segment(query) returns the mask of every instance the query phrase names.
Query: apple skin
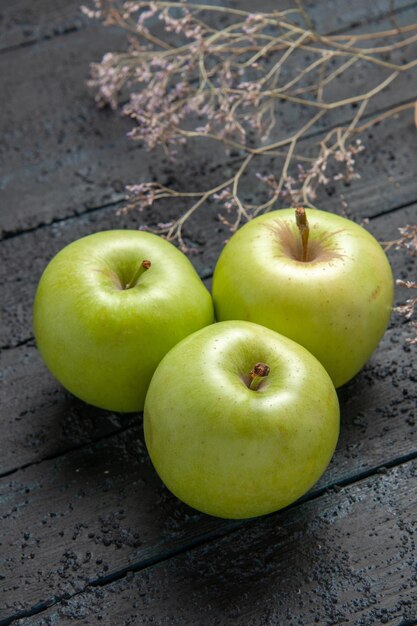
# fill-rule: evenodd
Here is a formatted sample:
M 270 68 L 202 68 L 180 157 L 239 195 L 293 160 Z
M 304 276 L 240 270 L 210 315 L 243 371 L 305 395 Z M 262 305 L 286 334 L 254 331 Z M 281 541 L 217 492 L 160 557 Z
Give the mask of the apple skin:
M 301 240 L 295 220 L 294 209 L 283 209 L 260 216 L 242 227 L 228 242 L 221 254 L 214 272 L 212 292 L 217 320 L 239 319 L 256 322 L 289 337 L 309 350 L 326 368 L 337 388 L 355 376 L 367 361 L 383 336 L 390 318 L 393 300 L 393 277 L 389 263 L 379 243 L 364 229 L 348 219 L 322 211 L 307 208 L 306 212 L 310 227 L 307 262 L 301 261 Z
M 147 389 L 154 371 L 162 357 L 177 343 L 189 334 L 214 321 L 213 305 L 210 295 L 186 256 L 162 238 L 150 233 L 130 230 L 114 230 L 101 232 L 84 237 L 68 245 L 55 256 L 44 271 L 37 289 L 34 306 L 34 332 L 39 351 L 51 373 L 73 394 L 86 402 L 101 408 L 123 412 L 142 411 Z M 135 285 L 130 288 L 122 288 L 131 281 L 143 260 L 151 260 L 151 267 L 142 273 Z
M 166 486 L 181 500 L 200 511 L 219 517 L 238 519 L 252 517 L 272 512 L 288 505 L 305 493 L 319 478 L 329 463 L 337 442 L 339 430 L 339 406 L 336 392 L 329 376 L 321 364 L 305 349 L 291 340 L 266 328 L 249 322 L 233 321 L 218 323 L 200 330 L 180 342 L 161 361 L 152 379 L 145 402 L 144 417 L 145 441 L 155 469 Z M 247 375 L 259 360 L 270 366 L 270 372 L 256 390 L 248 389 Z

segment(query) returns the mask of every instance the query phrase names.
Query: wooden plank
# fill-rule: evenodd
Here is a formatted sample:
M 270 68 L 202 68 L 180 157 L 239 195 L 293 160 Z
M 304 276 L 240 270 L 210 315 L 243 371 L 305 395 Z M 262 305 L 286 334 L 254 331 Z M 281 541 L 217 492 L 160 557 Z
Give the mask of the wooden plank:
M 135 417 L 130 428 L 119 434 L 47 461 L 33 464 L 0 480 L 3 578 L 0 594 L 0 620 L 14 613 L 82 591 L 87 584 L 133 567 L 139 568 L 196 544 L 229 532 L 243 523 L 227 522 L 197 513 L 174 498 L 163 486 L 153 470 L 144 445 L 141 420 Z M 388 331 L 380 347 L 364 370 L 340 392 L 342 415 L 341 437 L 333 460 L 324 476 L 307 497 L 311 499 L 330 486 L 351 482 L 380 468 L 417 455 L 415 414 L 417 370 L 413 352 L 405 343 L 406 330 L 403 325 Z M 44 438 L 49 433 L 45 423 Z M 32 430 L 36 435 L 36 423 Z
M 417 496 L 417 462 L 411 462 L 345 488 L 336 494 L 332 493 L 256 522 L 230 536 L 200 547 L 137 573 L 131 572 L 120 580 L 100 588 L 92 588 L 35 616 L 20 622 L 21 626 L 38 626 L 75 620 L 80 624 L 182 624 L 221 625 L 230 624 L 258 626 L 291 626 L 313 624 L 332 626 L 336 624 L 410 626 L 415 623 L 417 608 L 415 569 L 415 503 Z
M 13 3 L 4 3 L 1 7 L 0 32 L 0 51 L 12 47 L 31 44 L 42 39 L 48 39 L 80 29 L 89 27 L 91 23 L 80 11 L 80 0 L 37 0 L 36 8 L 30 0 L 14 0 Z M 370 5 L 359 0 L 351 0 L 348 11 L 344 11 L 344 6 L 340 0 L 323 0 L 319 2 L 309 0 L 303 2 L 303 6 L 311 17 L 314 27 L 321 32 L 332 32 L 377 19 L 387 14 L 396 13 L 416 4 L 408 0 L 396 0 L 392 3 L 388 0 L 381 0 Z M 257 11 L 275 9 L 273 0 L 257 0 Z M 239 6 L 250 11 L 251 5 L 250 0 L 239 0 Z M 295 4 L 281 0 L 280 5 L 281 9 Z M 92 6 L 92 2 L 85 2 L 85 6 Z M 214 4 L 209 1 L 205 4 Z
M 124 188 L 117 180 L 116 164 L 108 169 L 103 164 L 102 153 L 112 154 L 112 160 L 120 163 L 120 153 L 126 166 L 137 154 L 136 146 L 129 145 L 125 135 L 129 125 L 116 114 L 97 111 L 85 85 L 89 62 L 100 57 L 108 48 L 110 41 L 116 48 L 122 46 L 123 38 L 120 33 L 109 37 L 109 33 L 97 26 L 92 30 L 76 32 L 67 37 L 53 39 L 42 45 L 19 49 L 0 56 L 0 72 L 3 76 L 2 109 L 0 161 L 2 174 L 1 185 L 4 205 L 10 209 L 1 216 L 1 230 L 9 230 L 14 212 L 18 222 L 26 212 L 29 217 L 27 228 L 66 215 L 74 215 L 91 205 L 92 185 L 96 187 L 100 203 L 106 203 L 112 194 Z M 119 141 L 119 147 L 115 149 L 115 140 Z M 79 190 L 75 200 L 74 188 Z
M 28 464 L 55 457 L 65 452 L 107 437 L 131 427 L 136 421 L 136 416 L 116 413 L 101 410 L 81 402 L 55 382 L 43 363 L 32 341 L 16 348 L 0 351 L 0 422 L 3 426 L 1 443 L 0 476 L 4 475 Z
M 5 241 L 0 243 L 0 284 L 2 284 L 2 297 L 0 305 L 1 324 L 0 329 L 0 347 L 13 347 L 29 340 L 32 336 L 32 306 L 37 284 L 44 269 L 53 255 L 70 242 L 91 233 L 114 228 L 139 228 L 142 222 L 140 214 L 131 215 L 127 220 L 119 218 L 113 206 L 105 210 L 85 215 L 81 218 L 69 220 L 43 229 L 39 229 Z M 203 278 L 210 274 L 210 269 L 206 265 L 205 257 L 214 244 L 207 242 L 207 248 L 200 250 L 201 254 L 192 258 L 197 269 Z
M 113 207 L 88 214 L 78 219 L 65 221 L 12 238 L 3 241 L 0 245 L 0 282 L 3 286 L 0 313 L 2 321 L 0 328 L 0 346 L 16 346 L 32 337 L 31 308 L 37 285 L 42 272 L 53 255 L 70 242 L 90 233 L 113 228 L 137 228 L 146 221 L 168 221 L 178 208 L 172 203 L 166 207 L 159 205 L 148 215 L 133 213 L 123 218 L 116 215 Z M 208 205 L 207 210 L 202 210 L 184 231 L 197 246 L 198 254 L 191 256 L 192 260 L 200 274 L 204 277 L 213 269 L 224 242 L 230 235 L 229 230 L 217 221 L 217 211 Z M 361 198 L 355 197 L 355 204 L 350 203 L 350 189 L 346 189 L 345 196 L 350 206 L 351 214 L 360 216 L 395 205 L 397 194 L 401 197 L 401 190 L 397 188 L 395 182 L 387 182 L 388 172 L 382 164 L 382 156 L 377 170 L 370 166 L 367 180 L 375 173 L 374 185 L 380 182 L 380 189 L 375 191 L 372 185 L 369 192 L 364 180 Z M 409 159 L 407 163 L 399 158 L 392 162 L 387 160 L 386 164 L 389 168 L 391 163 L 398 163 L 398 175 L 408 176 L 410 193 L 415 193 L 415 181 L 414 170 L 409 166 L 412 161 L 411 145 L 414 141 L 408 124 L 402 136 L 404 140 L 403 148 Z M 387 222 L 387 232 L 375 232 L 383 240 L 396 238 L 396 228 L 408 222 L 415 222 L 416 207 L 412 206 L 404 212 L 400 212 L 393 222 Z M 334 211 L 333 198 L 323 198 L 317 205 Z M 373 225 L 379 222 L 374 220 L 370 226 L 372 233 Z M 381 171 L 381 178 L 376 177 L 377 171 Z M 388 197 L 391 205 L 385 204 Z M 394 269 L 397 275 L 399 265 Z M 374 159 L 373 153 L 369 158 Z
M 106 50 L 122 48 L 124 40 L 119 32 L 110 33 L 96 26 L 88 31 L 78 31 L 65 38 L 58 37 L 39 45 L 16 50 L 0 56 L 0 72 L 3 77 L 2 90 L 2 121 L 0 125 L 2 140 L 0 155 L 2 174 L 0 184 L 3 194 L 3 204 L 10 208 L 1 216 L 0 235 L 14 233 L 83 212 L 87 209 L 118 200 L 123 196 L 124 184 L 154 179 L 173 185 L 180 189 L 193 189 L 196 183 L 209 187 L 215 184 L 230 165 L 221 145 L 196 144 L 194 149 L 181 151 L 176 164 L 169 162 L 159 151 L 149 154 L 126 138 L 130 123 L 115 113 L 97 110 L 85 86 L 89 62 L 100 58 Z M 417 95 L 412 72 L 404 74 L 378 98 L 369 104 L 369 112 L 390 106 Z M 282 106 L 275 139 L 299 127 L 307 113 L 292 106 Z M 353 89 L 369 89 L 369 74 L 359 62 L 338 88 L 350 95 Z M 351 112 L 336 110 L 323 124 L 347 122 Z M 414 18 L 412 9 L 398 14 L 398 23 L 408 23 Z M 403 51 L 397 51 L 389 57 L 399 63 L 403 60 Z M 389 19 L 371 27 L 383 28 L 392 26 Z M 384 70 L 378 69 L 373 80 L 382 79 Z M 327 10 L 322 16 L 330 17 L 335 13 Z
M 13 350 L 5 350 L 0 355 L 1 388 L 0 395 L 0 420 L 2 427 L 0 474 L 6 473 L 31 462 L 56 456 L 69 449 L 104 438 L 110 434 L 121 431 L 133 423 L 132 416 L 102 411 L 78 401 L 61 387 L 53 383 L 50 375 L 42 363 L 36 348 L 31 345 L 24 345 Z

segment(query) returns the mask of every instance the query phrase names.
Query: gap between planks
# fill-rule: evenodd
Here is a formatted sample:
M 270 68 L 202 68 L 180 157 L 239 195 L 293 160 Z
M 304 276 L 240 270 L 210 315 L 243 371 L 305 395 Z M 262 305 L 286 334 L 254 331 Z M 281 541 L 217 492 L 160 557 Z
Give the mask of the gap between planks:
M 51 35 L 45 35 L 38 38 L 34 38 L 30 40 L 20 42 L 20 43 L 11 45 L 0 49 L 0 54 L 14 52 L 23 48 L 31 47 L 37 44 L 42 44 L 58 37 L 66 36 L 73 33 L 85 29 L 82 27 L 70 26 L 63 29 L 58 33 Z M 410 9 L 414 5 L 409 5 L 411 6 L 403 7 L 406 9 Z

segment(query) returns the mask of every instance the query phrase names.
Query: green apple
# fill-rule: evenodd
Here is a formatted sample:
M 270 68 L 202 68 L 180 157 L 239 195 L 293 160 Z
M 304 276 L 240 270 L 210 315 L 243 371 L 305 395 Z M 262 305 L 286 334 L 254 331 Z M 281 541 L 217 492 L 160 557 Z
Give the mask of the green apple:
M 293 209 L 283 209 L 260 216 L 247 224 L 231 237 L 219 258 L 214 274 L 212 290 L 217 320 L 239 319 L 256 322 L 285 335 L 307 348 L 326 368 L 337 388 L 353 377 L 367 361 L 382 337 L 389 322 L 393 299 L 393 279 L 391 269 L 385 254 L 378 242 L 364 228 L 345 218 L 324 211 L 297 209 L 297 219 Z
M 161 361 L 152 379 L 145 402 L 144 417 L 145 440 L 153 464 L 162 481 L 178 498 L 202 512 L 225 518 L 248 518 L 278 510 L 299 498 L 316 482 L 328 465 L 336 445 L 339 431 L 339 407 L 336 392 L 329 376 L 321 364 L 305 349 L 291 340 L 264 327 L 249 322 L 232 321 L 218 323 L 200 330 L 180 342 Z
M 191 333 L 214 321 L 213 307 L 211 297 L 188 259 L 175 247 L 160 237 L 146 232 L 123 230 L 116 230 L 97 233 L 80 239 L 67 246 L 54 257 L 43 273 L 37 291 L 34 306 L 34 332 L 39 351 L 52 374 L 74 395 L 93 405 L 110 410 L 125 412 L 142 410 L 147 389 L 154 371 L 162 357 L 178 342 Z

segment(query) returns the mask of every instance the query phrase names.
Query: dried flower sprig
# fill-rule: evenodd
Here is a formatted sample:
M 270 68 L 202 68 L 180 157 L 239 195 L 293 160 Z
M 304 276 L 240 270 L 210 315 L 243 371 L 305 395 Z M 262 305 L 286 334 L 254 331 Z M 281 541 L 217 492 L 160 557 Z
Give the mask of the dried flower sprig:
M 384 249 L 387 251 L 394 247 L 397 250 L 401 249 L 405 249 L 410 256 L 417 256 L 417 225 L 410 225 L 406 225 L 398 228 L 399 234 L 400 232 L 400 237 L 394 240 L 386 242 L 383 242 Z
M 399 250 L 403 250 L 410 256 L 417 257 L 417 225 L 408 225 L 398 228 L 400 236 L 396 239 L 381 243 L 386 251 L 392 249 Z M 394 311 L 403 316 L 410 325 L 413 331 L 413 336 L 407 339 L 407 343 L 412 344 L 417 344 L 417 323 L 414 319 L 417 306 L 417 297 L 407 299 L 404 303 L 394 308 Z M 397 286 L 409 289 L 417 289 L 417 285 L 415 281 L 396 279 Z
M 242 155 L 234 174 L 213 188 L 191 193 L 173 190 L 157 183 L 142 183 L 128 187 L 129 202 L 123 211 L 148 208 L 159 199 L 170 197 L 190 199 L 194 203 L 181 216 L 171 222 L 158 225 L 155 230 L 187 249 L 183 234 L 183 225 L 209 198 L 224 206 L 219 219 L 234 232 L 240 224 L 279 203 L 313 205 L 319 187 L 340 180 L 348 182 L 360 177 L 355 168 L 357 155 L 365 148 L 357 135 L 386 118 L 414 107 L 414 102 L 400 105 L 361 123 L 369 102 L 405 72 L 417 67 L 417 59 L 395 64 L 386 54 L 399 50 L 404 54 L 417 40 L 417 23 L 373 33 L 324 36 L 313 30 L 308 15 L 298 4 L 291 9 L 271 12 L 250 12 L 229 6 L 167 1 L 138 1 L 94 0 L 94 9 L 83 9 L 88 16 L 102 20 L 105 25 L 116 25 L 126 30 L 130 39 L 127 53 L 107 53 L 100 63 L 92 63 L 89 85 L 95 90 L 97 104 L 118 108 L 120 98 L 125 102 L 121 110 L 136 123 L 129 136 L 151 149 L 160 144 L 167 150 L 194 138 L 219 141 Z M 332 111 L 343 108 L 349 112 L 352 106 L 357 108 L 349 123 L 333 128 L 317 144 L 299 143 L 311 135 L 326 116 L 332 125 Z M 361 65 L 367 68 L 371 88 L 365 92 L 347 93 L 342 96 L 346 75 Z M 254 171 L 268 196 L 264 201 L 251 204 L 242 200 L 242 182 Z M 286 136 L 268 140 L 277 129 L 278 114 L 298 108 L 299 125 Z M 268 171 L 259 171 L 258 160 L 265 157 L 274 160 Z
M 269 209 L 280 199 L 292 204 L 301 202 L 312 205 L 318 186 L 328 184 L 331 179 L 350 181 L 359 176 L 355 169 L 355 157 L 365 146 L 353 137 L 368 126 L 415 104 L 401 105 L 359 127 L 359 123 L 370 100 L 405 71 L 417 66 L 417 59 L 399 65 L 386 59 L 386 52 L 405 48 L 417 40 L 417 24 L 373 34 L 323 36 L 312 30 L 306 13 L 298 8 L 270 13 L 250 12 L 230 7 L 179 2 L 94 0 L 94 10 L 83 9 L 91 17 L 101 19 L 105 25 L 117 25 L 129 32 L 130 42 L 128 53 L 107 53 L 100 63 L 92 64 L 89 85 L 95 89 L 97 103 L 117 108 L 121 92 L 128 100 L 121 110 L 136 123 L 130 134 L 131 138 L 142 142 L 150 149 L 162 144 L 166 149 L 195 137 L 221 141 L 228 147 L 240 150 L 243 157 L 233 177 L 211 189 L 193 193 L 178 192 L 154 183 L 144 183 L 128 187 L 130 202 L 124 210 L 149 208 L 157 199 L 168 197 L 195 198 L 193 206 L 171 224 L 160 227 L 157 231 L 186 248 L 182 234 L 183 223 L 210 197 L 222 203 L 227 215 L 220 218 L 234 231 L 241 222 Z M 325 99 L 331 84 L 359 62 L 386 69 L 388 74 L 368 91 L 337 99 Z M 283 157 L 280 175 L 259 173 L 258 178 L 269 191 L 268 200 L 258 204 L 245 204 L 239 194 L 239 184 L 258 156 Z M 357 111 L 348 125 L 332 129 L 318 144 L 318 152 L 312 158 L 296 152 L 298 144 L 319 121 L 333 110 L 348 105 L 358 105 Z M 299 128 L 283 139 L 266 143 L 277 123 L 277 106 L 300 106 L 303 121 Z M 313 58 L 300 69 L 289 58 L 306 52 Z M 227 24 L 218 29 L 209 18 L 214 15 L 227 19 Z M 340 166 L 336 173 L 328 174 L 330 163 Z M 233 209 L 236 215 L 231 221 L 228 216 Z M 306 22 L 304 26 L 298 24 L 300 16 Z

